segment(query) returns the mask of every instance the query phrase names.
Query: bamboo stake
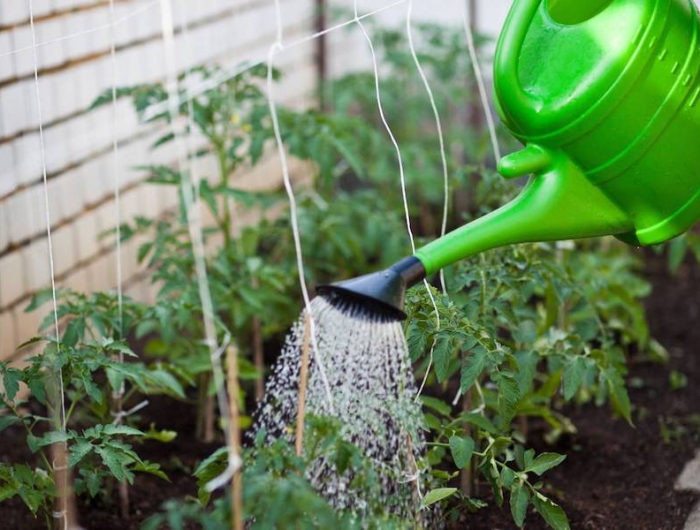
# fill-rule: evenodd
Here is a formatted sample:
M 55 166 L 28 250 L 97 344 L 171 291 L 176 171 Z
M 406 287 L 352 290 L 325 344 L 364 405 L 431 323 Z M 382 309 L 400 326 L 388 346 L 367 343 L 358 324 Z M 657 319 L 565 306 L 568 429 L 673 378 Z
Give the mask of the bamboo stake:
M 63 442 L 52 444 L 52 450 L 54 481 L 57 492 L 54 508 L 54 527 L 58 530 L 73 530 L 78 528 L 76 512 L 73 493 L 71 486 L 70 472 L 68 466 L 67 445 Z
M 237 351 L 235 346 L 230 346 L 227 350 L 227 368 L 229 396 L 230 422 L 230 445 L 229 450 L 231 454 L 240 456 L 241 441 L 240 424 L 240 417 L 238 403 L 239 390 L 238 385 L 237 362 Z M 239 467 L 233 475 L 231 492 L 232 512 L 232 530 L 243 530 L 244 526 L 243 522 L 242 475 L 242 467 Z
M 304 336 L 301 354 L 300 376 L 299 387 L 298 408 L 296 430 L 296 443 L 295 447 L 297 456 L 301 456 L 303 449 L 304 424 L 305 420 L 306 397 L 308 380 L 309 349 L 311 337 L 310 321 L 310 316 L 307 311 L 304 329 Z

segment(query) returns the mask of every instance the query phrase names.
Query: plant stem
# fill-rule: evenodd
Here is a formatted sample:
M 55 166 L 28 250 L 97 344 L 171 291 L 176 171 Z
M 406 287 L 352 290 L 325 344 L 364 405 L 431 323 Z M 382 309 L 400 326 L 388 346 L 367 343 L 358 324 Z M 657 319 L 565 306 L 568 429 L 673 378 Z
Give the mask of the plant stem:
M 460 471 L 460 481 L 462 493 L 466 496 L 471 496 L 473 489 L 473 463 L 470 458 L 470 461 L 466 467 Z M 467 413 L 472 409 L 472 390 L 471 388 L 463 395 L 462 402 L 462 412 Z M 463 431 L 466 437 L 472 437 L 473 434 L 471 425 L 467 422 L 464 427 Z
M 303 449 L 304 424 L 305 418 L 306 395 L 308 380 L 309 348 L 311 338 L 310 319 L 310 314 L 307 314 L 305 319 L 304 334 L 301 356 L 298 408 L 296 430 L 296 442 L 295 447 L 297 456 L 301 456 Z
M 265 369 L 264 358 L 264 348 L 262 334 L 262 328 L 260 319 L 257 316 L 253 318 L 252 325 L 253 337 L 254 359 L 254 363 L 258 376 L 255 382 L 255 397 L 258 402 L 263 398 L 264 392 L 264 373 Z
M 263 397 L 264 393 L 264 372 L 265 368 L 264 361 L 264 348 L 261 322 L 259 316 L 254 316 L 252 320 L 252 333 L 254 356 L 254 365 L 258 374 L 258 377 L 255 382 L 255 395 L 256 401 L 260 401 Z M 252 278 L 252 285 L 255 290 L 260 286 L 257 278 Z
M 240 452 L 241 442 L 238 397 L 237 352 L 235 346 L 230 346 L 227 351 L 227 368 L 229 396 L 230 422 L 230 446 L 229 450 L 231 454 L 240 457 Z M 244 526 L 243 523 L 242 470 L 240 466 L 233 476 L 231 492 L 232 492 L 232 530 L 243 530 Z

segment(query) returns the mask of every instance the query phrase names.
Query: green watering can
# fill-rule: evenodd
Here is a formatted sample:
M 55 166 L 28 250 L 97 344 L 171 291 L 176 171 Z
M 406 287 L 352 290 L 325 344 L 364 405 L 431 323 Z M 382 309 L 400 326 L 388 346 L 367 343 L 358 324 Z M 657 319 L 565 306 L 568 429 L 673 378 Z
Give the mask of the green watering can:
M 526 147 L 500 160 L 498 170 L 505 179 L 533 175 L 520 195 L 504 207 L 443 237 L 385 271 L 318 289 L 321 294 L 352 297 L 401 318 L 406 289 L 450 264 L 490 249 L 517 243 L 564 240 L 612 235 L 630 244 L 643 246 L 661 243 L 684 233 L 700 218 L 700 22 L 692 0 L 515 0 L 497 46 L 494 77 L 496 106 L 503 123 Z

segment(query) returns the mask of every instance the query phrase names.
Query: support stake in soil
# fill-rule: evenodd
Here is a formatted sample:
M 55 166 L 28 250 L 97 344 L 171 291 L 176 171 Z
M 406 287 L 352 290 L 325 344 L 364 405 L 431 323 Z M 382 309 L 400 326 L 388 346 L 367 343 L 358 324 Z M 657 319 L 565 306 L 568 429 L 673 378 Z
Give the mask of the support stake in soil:
M 234 346 L 230 346 L 227 350 L 227 368 L 229 396 L 230 422 L 230 445 L 229 450 L 231 454 L 240 456 L 241 440 L 238 402 L 238 398 L 237 351 Z M 243 530 L 244 526 L 243 522 L 242 475 L 242 467 L 239 467 L 233 475 L 231 492 L 232 510 L 232 530 Z
M 310 314 L 307 313 L 305 320 L 303 344 L 301 354 L 298 407 L 296 429 L 296 443 L 295 447 L 297 456 L 301 456 L 303 449 L 303 442 L 305 417 L 306 395 L 308 380 L 309 349 L 311 337 L 310 320 Z

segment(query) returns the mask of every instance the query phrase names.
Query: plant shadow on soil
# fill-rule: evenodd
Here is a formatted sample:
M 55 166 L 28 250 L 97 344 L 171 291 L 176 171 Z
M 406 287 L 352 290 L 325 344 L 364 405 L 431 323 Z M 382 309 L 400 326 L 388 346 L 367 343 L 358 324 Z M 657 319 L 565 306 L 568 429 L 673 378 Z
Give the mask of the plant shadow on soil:
M 578 434 L 561 439 L 553 448 L 542 441 L 543 427 L 533 422 L 530 435 L 532 444 L 539 451 L 549 450 L 569 455 L 564 463 L 547 474 L 550 492 L 567 512 L 573 529 L 594 530 L 681 530 L 699 496 L 674 491 L 673 486 L 684 465 L 700 446 L 700 433 L 688 434 L 666 444 L 661 437 L 660 418 L 682 421 L 700 412 L 700 352 L 695 350 L 700 340 L 700 269 L 695 262 L 687 261 L 676 276 L 669 275 L 664 259 L 647 251 L 646 277 L 653 283 L 654 291 L 646 303 L 651 333 L 672 353 L 669 367 L 645 362 L 631 366 L 630 378 L 644 383 L 629 389 L 634 408 L 634 429 L 621 420 L 614 419 L 609 409 L 590 406 L 568 408 L 565 412 L 578 428 Z M 146 442 L 138 451 L 142 457 L 161 464 L 170 478 L 170 482 L 146 475 L 138 475 L 130 489 L 131 517 L 126 521 L 118 515 L 118 498 L 114 489 L 112 505 L 97 501 L 79 501 L 78 512 L 82 526 L 89 530 L 135 530 L 168 499 L 196 496 L 196 483 L 191 474 L 201 460 L 218 448 L 218 444 L 204 444 L 194 438 L 194 416 L 191 406 L 171 399 L 154 397 L 145 411 L 143 421 L 145 428 L 153 421 L 159 428 L 177 430 L 178 438 L 171 443 Z M 475 530 L 503 530 L 515 528 L 508 509 L 492 506 L 473 514 L 463 514 L 449 527 Z M 37 530 L 45 528 L 42 519 L 34 519 L 18 498 L 0 504 L 0 528 L 7 530 Z M 23 440 L 23 434 L 17 427 L 3 431 L 0 455 L 1 462 L 33 462 Z M 670 370 L 682 372 L 689 381 L 684 388 L 672 391 L 669 379 Z M 536 514 L 530 513 L 525 528 L 531 530 L 548 528 Z

